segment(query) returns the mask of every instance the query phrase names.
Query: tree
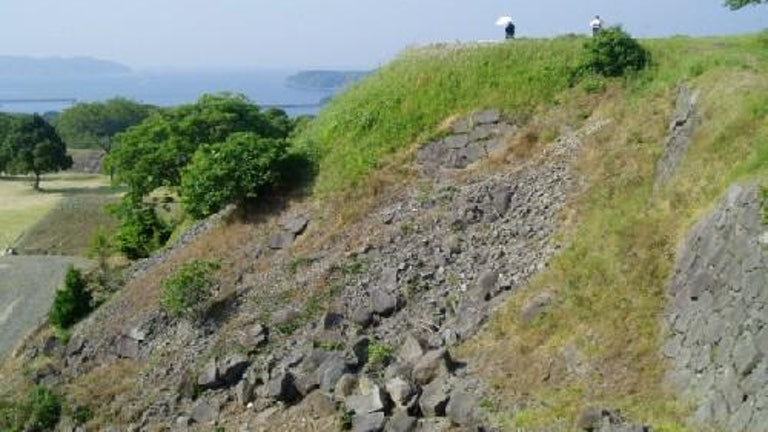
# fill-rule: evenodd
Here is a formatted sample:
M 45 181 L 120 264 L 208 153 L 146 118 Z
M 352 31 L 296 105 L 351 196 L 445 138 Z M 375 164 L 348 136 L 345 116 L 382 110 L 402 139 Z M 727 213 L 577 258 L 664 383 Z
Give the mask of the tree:
M 0 173 L 4 172 L 6 167 L 7 161 L 10 155 L 5 155 L 2 149 L 4 140 L 10 131 L 12 123 L 12 116 L 4 113 L 0 113 Z
M 15 118 L 5 139 L 0 147 L 0 160 L 5 160 L 5 170 L 12 174 L 35 174 L 34 189 L 39 191 L 40 176 L 45 173 L 58 171 L 70 168 L 73 162 L 71 157 L 67 153 L 66 145 L 61 139 L 54 128 L 39 115 L 35 114 L 31 116 L 22 116 Z
M 197 150 L 190 164 L 182 170 L 181 188 L 182 202 L 187 213 L 196 218 L 202 218 L 219 210 L 229 203 L 239 203 L 256 198 L 266 189 L 278 182 L 282 165 L 285 159 L 288 146 L 284 139 L 263 138 L 253 133 L 237 133 L 231 135 L 223 144 L 204 145 Z
M 191 160 L 196 150 L 202 145 L 222 143 L 232 134 L 240 132 L 251 132 L 266 138 L 287 138 L 293 125 L 282 110 L 271 110 L 264 113 L 244 95 L 225 94 L 203 95 L 196 103 L 156 112 L 140 124 L 116 136 L 117 143 L 107 161 L 108 167 L 115 170 L 117 182 L 127 185 L 135 200 L 162 186 L 179 186 L 181 182 L 181 171 Z
M 52 324 L 61 329 L 67 329 L 85 317 L 92 309 L 91 301 L 92 297 L 90 293 L 87 289 L 85 280 L 80 270 L 73 267 L 69 267 L 65 279 L 65 287 L 57 292 L 49 315 L 49 318 Z
M 726 0 L 724 5 L 728 7 L 732 10 L 737 10 L 742 8 L 748 5 L 756 5 L 761 4 L 768 3 L 768 0 Z
M 70 147 L 81 148 L 99 148 L 109 153 L 112 147 L 115 135 L 126 130 L 130 127 L 138 124 L 148 117 L 155 108 L 149 105 L 142 104 L 128 99 L 118 97 L 103 102 L 79 103 L 63 111 L 56 119 L 54 124 L 61 137 Z
M 584 67 L 589 71 L 608 77 L 615 77 L 623 75 L 626 71 L 636 71 L 644 68 L 650 63 L 650 53 L 619 26 L 603 29 L 596 37 L 590 39 L 586 46 L 588 51 L 587 62 Z

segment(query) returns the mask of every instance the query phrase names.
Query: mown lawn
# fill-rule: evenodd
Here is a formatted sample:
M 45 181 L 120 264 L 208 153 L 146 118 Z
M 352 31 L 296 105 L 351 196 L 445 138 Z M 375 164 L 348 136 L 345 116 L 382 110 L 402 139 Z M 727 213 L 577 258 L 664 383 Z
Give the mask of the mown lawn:
M 14 247 L 39 249 L 58 254 L 79 255 L 85 252 L 86 245 L 98 225 L 110 224 L 110 219 L 103 209 L 105 204 L 114 200 L 119 196 L 119 191 L 110 188 L 108 177 L 102 175 L 61 173 L 45 176 L 41 184 L 42 191 L 34 191 L 28 178 L 22 177 L 0 177 L 0 248 Z

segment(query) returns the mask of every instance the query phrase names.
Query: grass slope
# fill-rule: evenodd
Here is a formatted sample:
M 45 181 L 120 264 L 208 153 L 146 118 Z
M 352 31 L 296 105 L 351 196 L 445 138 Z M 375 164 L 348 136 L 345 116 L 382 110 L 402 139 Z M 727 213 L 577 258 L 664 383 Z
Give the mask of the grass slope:
M 734 181 L 764 177 L 768 167 L 768 33 L 748 36 L 695 39 L 685 37 L 641 41 L 653 53 L 654 67 L 629 78 L 608 81 L 591 76 L 573 89 L 569 87 L 570 70 L 582 61 L 584 39 L 526 40 L 487 46 L 441 46 L 410 51 L 333 102 L 299 138 L 299 144 L 315 151 L 321 164 L 315 191 L 321 196 L 364 193 L 362 186 L 389 156 L 431 137 L 450 119 L 485 107 L 499 107 L 522 123 L 554 109 L 566 112 L 563 117 L 575 122 L 588 116 L 611 123 L 587 143 L 579 169 L 590 179 L 591 189 L 574 205 L 574 222 L 566 234 L 571 242 L 549 268 L 502 311 L 482 338 L 464 348 L 466 355 L 479 357 L 488 365 L 484 374 L 496 385 L 497 399 L 488 403 L 504 427 L 530 427 L 572 423 L 581 408 L 598 403 L 618 407 L 638 421 L 647 421 L 663 430 L 680 430 L 688 410 L 663 385 L 665 366 L 658 353 L 664 336 L 661 324 L 667 281 L 679 243 L 693 222 L 711 207 Z M 653 195 L 655 167 L 663 151 L 664 139 L 679 85 L 684 82 L 701 91 L 700 107 L 703 120 L 685 162 L 670 186 Z M 558 302 L 549 315 L 529 327 L 518 323 L 518 318 L 523 301 L 545 290 L 557 293 Z M 600 365 L 579 379 L 547 370 L 571 347 L 584 354 L 589 364 Z
M 100 225 L 111 226 L 112 220 L 103 212 L 103 205 L 115 199 L 119 194 L 110 188 L 108 178 L 102 175 L 61 173 L 54 175 L 45 176 L 41 184 L 42 191 L 38 192 L 33 190 L 28 179 L 20 177 L 0 178 L 0 248 L 11 246 L 27 249 L 39 249 L 66 255 L 78 255 L 84 253 L 93 232 Z

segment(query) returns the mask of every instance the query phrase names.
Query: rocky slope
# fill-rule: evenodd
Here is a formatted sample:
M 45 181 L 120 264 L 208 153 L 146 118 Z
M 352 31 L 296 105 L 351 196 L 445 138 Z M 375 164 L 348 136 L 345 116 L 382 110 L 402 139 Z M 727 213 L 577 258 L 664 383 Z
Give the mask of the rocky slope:
M 404 190 L 364 218 L 346 239 L 298 254 L 293 248 L 322 232 L 322 221 L 313 219 L 310 208 L 297 204 L 276 218 L 279 224 L 247 245 L 250 263 L 238 271 L 233 287 L 222 286 L 220 301 L 201 322 L 173 321 L 155 306 L 140 307 L 147 297 L 131 295 L 155 272 L 169 271 L 177 249 L 139 265 L 126 291 L 95 314 L 77 330 L 68 345 L 55 350 L 64 367 L 52 372 L 53 380 L 78 386 L 105 371 L 119 370 L 128 388 L 99 410 L 112 413 L 115 428 L 129 423 L 127 430 L 157 430 L 167 427 L 209 430 L 211 422 L 243 430 L 277 430 L 275 406 L 321 405 L 330 426 L 347 413 L 353 430 L 441 430 L 452 425 L 479 427 L 486 421 L 480 407 L 486 385 L 472 375 L 472 365 L 452 357 L 450 348 L 476 334 L 498 304 L 544 267 L 561 245 L 552 236 L 558 231 L 559 217 L 569 199 L 583 187 L 571 165 L 581 146 L 581 135 L 599 131 L 600 123 L 592 123 L 582 131 L 565 134 L 528 162 L 490 174 L 471 169 L 496 152 L 501 155 L 517 130 L 492 109 L 456 123 L 449 135 L 425 146 L 417 156 L 418 187 Z M 283 430 L 300 430 L 289 414 Z M 216 235 L 215 222 L 208 222 L 209 235 Z M 333 403 L 339 403 L 341 415 L 335 412 Z

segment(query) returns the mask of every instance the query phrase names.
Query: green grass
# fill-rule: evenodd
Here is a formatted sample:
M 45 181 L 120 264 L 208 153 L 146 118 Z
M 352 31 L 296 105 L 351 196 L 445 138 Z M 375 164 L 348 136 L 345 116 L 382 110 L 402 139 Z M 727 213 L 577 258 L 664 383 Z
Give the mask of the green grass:
M 87 235 L 90 227 L 96 228 L 99 222 L 104 222 L 108 219 L 102 210 L 102 204 L 116 198 L 117 192 L 108 187 L 108 178 L 102 175 L 61 173 L 54 175 L 45 175 L 41 184 L 42 191 L 34 191 L 29 180 L 23 177 L 0 177 L 0 248 L 12 246 L 50 250 L 57 253 L 80 254 L 89 239 Z M 34 228 L 37 233 L 30 233 L 25 241 L 21 236 Z
M 520 422 L 527 427 L 573 421 L 584 406 L 601 404 L 619 408 L 634 419 L 656 425 L 661 430 L 680 430 L 688 408 L 664 387 L 665 364 L 660 359 L 660 347 L 665 337 L 661 321 L 666 302 L 666 291 L 677 248 L 694 222 L 713 207 L 734 181 L 763 180 L 768 174 L 768 57 L 757 36 L 708 39 L 678 38 L 646 41 L 656 61 L 653 68 L 625 81 L 621 92 L 602 101 L 597 116 L 613 120 L 611 125 L 587 143 L 588 149 L 579 167 L 590 180 L 590 189 L 576 205 L 578 223 L 572 227 L 570 245 L 553 261 L 552 265 L 498 315 L 483 338 L 466 350 L 486 353 L 499 361 L 500 370 L 488 372 L 501 383 L 507 377 L 516 377 L 499 386 L 500 393 L 511 397 L 516 388 L 524 388 L 543 404 L 530 408 L 520 415 Z M 681 168 L 669 186 L 653 194 L 655 171 L 675 100 L 677 87 L 682 81 L 701 91 L 699 106 L 702 122 Z M 539 363 L 558 358 L 568 344 L 578 347 L 597 367 L 596 372 L 580 380 L 556 378 L 546 382 L 534 379 L 540 374 Z M 553 310 L 534 325 L 521 324 L 517 318 L 524 300 L 543 290 L 557 290 L 559 300 Z M 515 358 L 519 361 L 505 363 L 503 359 Z
M 448 118 L 487 108 L 501 108 L 507 116 L 524 121 L 540 107 L 559 103 L 558 95 L 569 86 L 570 70 L 582 61 L 584 38 L 560 38 L 549 40 L 521 40 L 510 43 L 479 45 L 436 46 L 407 51 L 398 59 L 335 99 L 298 138 L 298 145 L 315 154 L 320 160 L 320 171 L 315 190 L 321 195 L 352 190 L 380 165 L 385 157 L 414 143 L 420 143 L 435 135 L 438 126 Z

